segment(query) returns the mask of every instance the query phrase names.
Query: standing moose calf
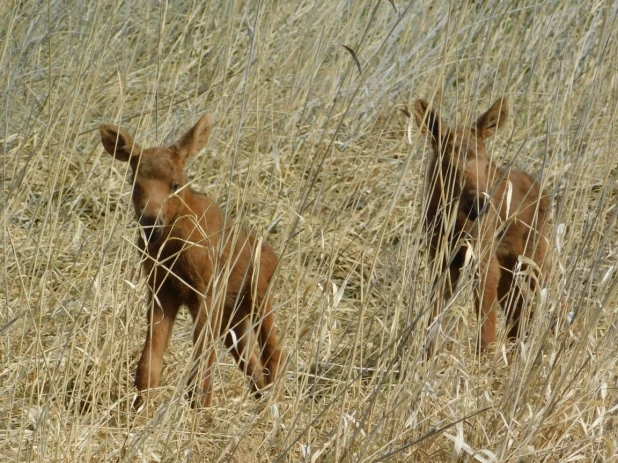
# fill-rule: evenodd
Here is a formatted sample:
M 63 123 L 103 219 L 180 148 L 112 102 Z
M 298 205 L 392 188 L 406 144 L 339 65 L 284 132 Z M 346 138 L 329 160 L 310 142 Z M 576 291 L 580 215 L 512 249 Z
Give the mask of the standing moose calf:
M 477 287 L 477 311 L 480 322 L 480 349 L 497 342 L 496 329 L 496 308 L 498 301 L 504 306 L 509 326 L 508 338 L 516 338 L 519 334 L 525 295 L 514 281 L 516 270 L 526 266 L 519 256 L 535 262 L 538 270 L 542 271 L 548 243 L 544 235 L 549 201 L 532 177 L 523 171 L 505 170 L 495 165 L 486 154 L 485 141 L 502 125 L 508 114 L 507 102 L 504 98 L 499 100 L 470 127 L 452 129 L 445 124 L 437 113 L 423 99 L 416 102 L 414 112 L 417 125 L 430 136 L 434 153 L 429 169 L 428 184 L 429 202 L 424 223 L 431 238 L 430 255 L 436 262 L 441 274 L 448 267 L 450 280 L 446 285 L 446 299 L 452 294 L 465 261 L 466 248 L 461 245 L 468 239 L 479 243 L 479 283 Z M 528 278 L 528 284 L 534 289 L 534 278 Z M 435 308 L 432 320 L 438 315 Z
M 253 389 L 259 391 L 276 380 L 283 357 L 274 326 L 274 320 L 268 286 L 279 261 L 272 247 L 233 225 L 217 206 L 205 196 L 194 191 L 187 184 L 184 169 L 186 161 L 202 149 L 208 141 L 212 125 L 212 116 L 207 115 L 171 146 L 142 149 L 125 130 L 106 124 L 100 127 L 103 147 L 116 159 L 130 164 L 133 174 L 132 201 L 141 230 L 138 244 L 144 256 L 143 266 L 148 278 L 150 303 L 146 341 L 135 375 L 135 384 L 140 394 L 133 405 L 137 407 L 143 402 L 142 394 L 158 386 L 164 352 L 170 339 L 175 319 L 181 306 L 187 306 L 193 319 L 194 356 L 189 379 L 189 394 L 193 405 L 210 406 L 212 394 L 211 382 L 215 357 L 214 344 L 220 335 L 240 367 L 250 377 Z M 196 378 L 204 351 L 209 347 L 202 382 Z

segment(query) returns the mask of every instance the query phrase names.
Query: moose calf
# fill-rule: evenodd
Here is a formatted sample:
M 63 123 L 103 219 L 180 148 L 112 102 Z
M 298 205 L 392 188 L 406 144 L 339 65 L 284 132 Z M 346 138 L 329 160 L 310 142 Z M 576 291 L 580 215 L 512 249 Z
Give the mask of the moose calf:
M 549 201 L 533 178 L 525 172 L 499 168 L 486 155 L 485 141 L 505 122 L 508 112 L 507 99 L 500 99 L 470 127 L 452 129 L 446 125 L 435 110 L 431 109 L 426 101 L 418 100 L 415 105 L 414 113 L 417 124 L 431 139 L 433 155 L 429 169 L 428 186 L 429 200 L 425 220 L 425 226 L 431 238 L 430 255 L 436 262 L 441 274 L 448 268 L 445 298 L 449 298 L 458 280 L 465 261 L 466 249 L 462 245 L 467 240 L 479 243 L 479 283 L 477 287 L 477 311 L 480 322 L 480 349 L 496 342 L 496 306 L 499 301 L 505 310 L 509 325 L 508 338 L 516 338 L 520 333 L 520 324 L 525 297 L 522 290 L 514 281 L 515 271 L 526 267 L 525 262 L 532 260 L 542 273 L 547 247 L 547 241 L 544 234 L 549 205 Z M 531 276 L 527 281 L 532 290 L 535 286 L 535 280 Z M 436 306 L 432 319 L 439 314 Z
M 250 377 L 254 391 L 259 391 L 276 380 L 283 357 L 274 326 L 274 317 L 268 287 L 279 260 L 270 245 L 236 227 L 210 199 L 190 189 L 184 171 L 186 161 L 202 149 L 208 141 L 212 124 L 212 116 L 206 115 L 170 147 L 141 148 L 125 130 L 108 124 L 100 126 L 103 147 L 117 160 L 130 163 L 133 175 L 132 203 L 141 229 L 138 245 L 144 255 L 143 266 L 148 278 L 150 304 L 146 340 L 136 371 L 135 384 L 140 394 L 133 405 L 137 407 L 143 402 L 142 394 L 158 386 L 164 352 L 169 341 L 177 314 L 181 306 L 187 306 L 193 319 L 194 357 L 188 383 L 192 406 L 211 404 L 213 366 L 215 358 L 214 344 L 220 335 L 240 367 Z M 203 352 L 209 347 L 202 382 L 196 379 Z

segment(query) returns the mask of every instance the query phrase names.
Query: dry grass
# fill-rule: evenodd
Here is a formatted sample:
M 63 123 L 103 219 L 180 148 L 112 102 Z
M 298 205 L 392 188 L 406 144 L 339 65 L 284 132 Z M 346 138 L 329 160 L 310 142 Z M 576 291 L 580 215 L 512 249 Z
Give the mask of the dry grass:
M 610 2 L 417 2 L 389 1 L 271 2 L 157 2 L 2 1 L 0 38 L 2 190 L 0 322 L 0 460 L 5 461 L 230 461 L 234 462 L 511 461 L 611 461 L 618 456 L 616 218 L 618 65 L 616 5 Z M 157 396 L 144 413 L 132 413 L 133 375 L 145 331 L 145 288 L 139 267 L 126 166 L 114 163 L 101 147 L 97 128 L 103 122 L 121 123 L 146 145 L 171 140 L 207 110 L 216 115 L 216 128 L 210 145 L 189 167 L 196 188 L 210 195 L 258 235 L 267 236 L 284 259 L 275 285 L 278 322 L 290 354 L 283 401 L 251 398 L 230 356 L 220 350 L 213 408 L 195 413 L 182 396 L 191 346 L 189 318 L 185 313 L 175 331 Z M 450 120 L 467 120 L 501 94 L 509 95 L 514 113 L 508 129 L 495 136 L 494 156 L 537 174 L 552 195 L 552 244 L 556 262 L 549 282 L 537 299 L 537 311 L 527 341 L 480 357 L 473 354 L 477 325 L 472 309 L 472 280 L 463 286 L 443 318 L 437 357 L 421 363 L 432 284 L 421 220 L 424 170 L 429 152 L 423 138 L 398 110 L 420 96 L 433 101 Z

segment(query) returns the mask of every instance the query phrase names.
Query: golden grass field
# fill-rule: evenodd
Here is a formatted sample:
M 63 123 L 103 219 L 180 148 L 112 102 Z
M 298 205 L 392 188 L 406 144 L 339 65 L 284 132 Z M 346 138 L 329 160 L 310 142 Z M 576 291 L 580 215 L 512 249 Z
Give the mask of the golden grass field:
M 618 196 L 618 9 L 615 2 L 437 1 L 293 1 L 283 2 L 6 0 L 0 4 L 0 77 L 2 184 L 0 303 L 0 461 L 5 462 L 473 462 L 606 462 L 618 460 L 618 280 L 616 276 Z M 277 323 L 289 355 L 280 402 L 268 394 L 256 401 L 230 355 L 219 348 L 213 407 L 195 412 L 184 398 L 191 348 L 191 319 L 183 310 L 165 358 L 161 387 L 143 411 L 133 412 L 133 376 L 146 333 L 146 289 L 135 244 L 137 229 L 131 205 L 128 165 L 114 162 L 100 145 L 99 124 L 120 123 L 145 146 L 171 142 L 209 111 L 216 122 L 210 144 L 188 165 L 193 187 L 207 194 L 252 232 L 269 240 L 283 259 L 274 284 Z M 494 158 L 534 174 L 552 196 L 550 236 L 553 264 L 545 287 L 535 295 L 535 314 L 526 340 L 511 345 L 505 341 L 481 356 L 474 353 L 478 326 L 473 309 L 474 278 L 463 281 L 443 318 L 435 357 L 423 362 L 433 285 L 422 219 L 425 171 L 431 151 L 426 139 L 403 112 L 419 97 L 432 102 L 449 121 L 468 122 L 503 94 L 511 101 L 511 119 L 489 144 Z

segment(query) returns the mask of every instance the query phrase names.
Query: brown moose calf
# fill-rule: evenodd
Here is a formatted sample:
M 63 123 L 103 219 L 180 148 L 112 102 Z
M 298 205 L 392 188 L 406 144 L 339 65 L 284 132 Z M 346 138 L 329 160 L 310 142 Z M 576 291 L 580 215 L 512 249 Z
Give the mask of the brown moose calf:
M 208 114 L 171 146 L 142 149 L 125 130 L 106 124 L 100 127 L 103 146 L 117 160 L 130 163 L 133 174 L 132 200 L 141 231 L 138 244 L 144 255 L 143 267 L 148 277 L 150 302 L 146 340 L 135 376 L 135 385 L 140 393 L 134 405 L 142 403 L 142 393 L 158 386 L 164 352 L 170 339 L 175 319 L 181 306 L 187 306 L 193 319 L 194 356 L 188 383 L 192 405 L 210 406 L 212 394 L 211 380 L 215 357 L 214 344 L 221 335 L 240 368 L 250 377 L 253 389 L 259 391 L 274 381 L 278 374 L 283 357 L 274 326 L 274 319 L 268 287 L 279 260 L 270 244 L 258 240 L 233 224 L 211 200 L 191 189 L 187 182 L 184 171 L 186 161 L 204 147 L 210 134 L 213 119 Z M 195 379 L 204 354 L 205 366 L 202 381 Z
M 508 338 L 516 338 L 520 333 L 520 324 L 526 292 L 514 281 L 515 273 L 526 267 L 526 262 L 533 261 L 542 273 L 547 246 L 544 234 L 549 201 L 533 178 L 524 172 L 503 169 L 495 165 L 486 155 L 485 142 L 504 122 L 508 113 L 507 102 L 505 98 L 499 100 L 470 127 L 453 129 L 444 124 L 438 113 L 422 100 L 416 101 L 414 114 L 419 127 L 430 136 L 434 153 L 430 165 L 428 179 L 429 201 L 424 224 L 431 238 L 430 255 L 436 262 L 440 276 L 447 267 L 445 298 L 449 298 L 459 278 L 466 254 L 466 241 L 479 243 L 479 283 L 477 287 L 477 311 L 480 322 L 480 349 L 497 342 L 496 329 L 496 307 L 499 301 L 505 310 L 509 325 Z M 535 278 L 527 277 L 527 284 L 534 290 Z M 436 305 L 432 319 L 437 317 L 439 309 Z

